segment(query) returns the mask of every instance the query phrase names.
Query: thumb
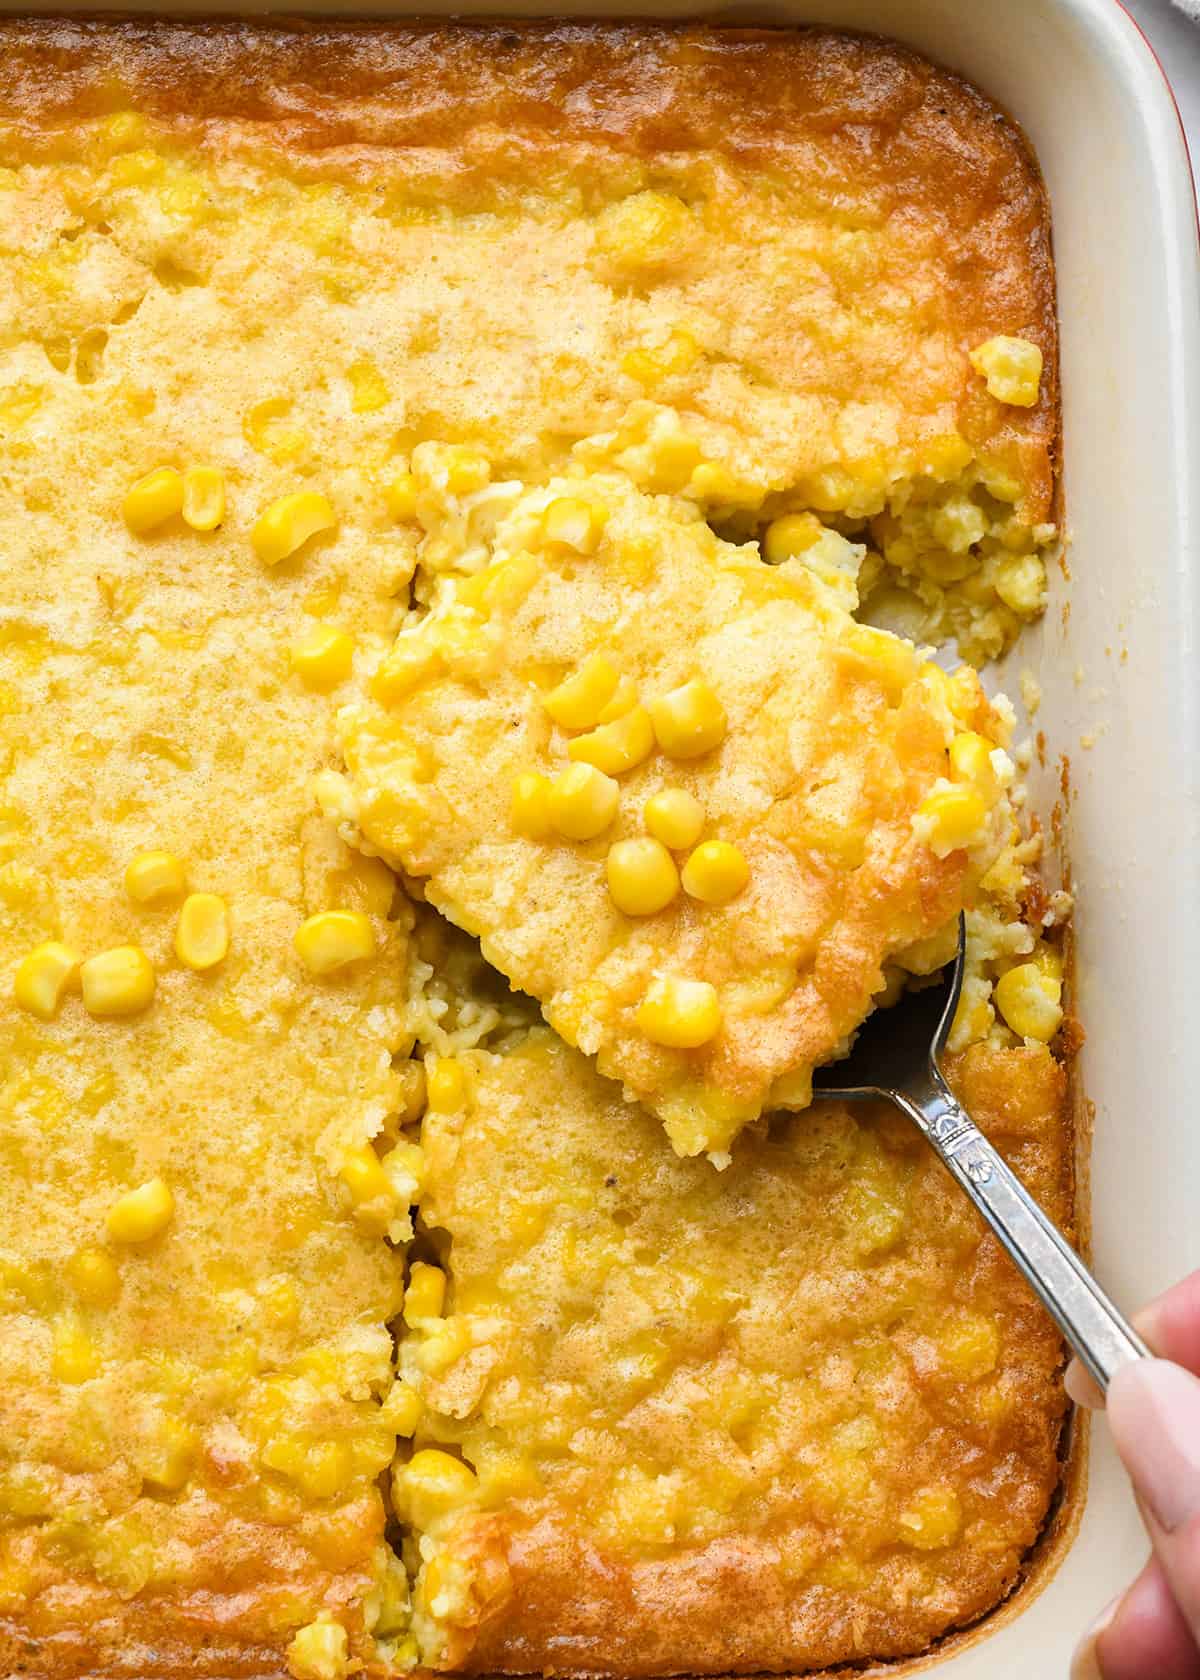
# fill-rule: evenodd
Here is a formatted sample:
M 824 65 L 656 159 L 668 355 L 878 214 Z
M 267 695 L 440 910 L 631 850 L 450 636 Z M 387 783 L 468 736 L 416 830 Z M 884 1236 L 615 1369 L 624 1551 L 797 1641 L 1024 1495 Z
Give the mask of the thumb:
M 1108 1418 L 1117 1449 L 1133 1482 L 1154 1548 L 1174 1597 L 1195 1638 L 1200 1634 L 1200 1380 L 1182 1368 L 1162 1359 L 1139 1361 L 1120 1370 L 1109 1385 Z

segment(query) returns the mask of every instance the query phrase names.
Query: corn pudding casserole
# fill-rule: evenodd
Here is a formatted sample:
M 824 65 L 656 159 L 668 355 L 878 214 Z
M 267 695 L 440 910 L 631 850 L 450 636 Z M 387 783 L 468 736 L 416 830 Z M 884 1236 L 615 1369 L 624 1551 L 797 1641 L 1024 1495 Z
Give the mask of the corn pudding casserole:
M 320 786 L 325 805 L 371 848 L 422 880 L 428 901 L 483 940 L 484 954 L 523 991 L 542 1000 L 548 1023 L 661 1115 L 680 1154 L 707 1152 L 724 1165 L 735 1129 L 770 1106 L 809 1104 L 812 1066 L 829 1061 L 871 1008 L 886 966 L 945 930 L 1006 839 L 1013 817 L 1003 794 L 1006 731 L 969 668 L 952 678 L 891 634 L 858 624 L 803 555 L 770 566 L 754 544 L 723 543 L 686 500 L 678 512 L 613 476 L 587 474 L 517 497 L 502 518 L 502 486 L 494 486 L 487 565 L 454 583 L 444 574 L 436 604 L 400 636 L 371 679 L 372 706 L 346 706 L 341 726 L 349 780 L 331 771 Z M 672 798 L 698 830 L 670 828 Z
M 944 963 L 966 908 L 970 972 L 953 1034 L 954 1078 L 976 1116 L 1060 1219 L 1071 1215 L 1057 902 L 1039 886 L 1012 708 L 976 675 L 1043 609 L 1058 426 L 1053 285 L 1045 195 L 1019 134 L 979 92 L 895 45 L 831 33 L 594 25 L 132 23 L 24 19 L 0 25 L 0 958 L 0 1668 L 14 1675 L 384 1676 L 413 1670 L 647 1674 L 787 1671 L 918 1652 L 992 1608 L 1018 1581 L 1059 1482 L 1060 1345 L 988 1235 L 898 1118 L 810 1101 L 812 1067 L 842 1053 L 865 1016 Z

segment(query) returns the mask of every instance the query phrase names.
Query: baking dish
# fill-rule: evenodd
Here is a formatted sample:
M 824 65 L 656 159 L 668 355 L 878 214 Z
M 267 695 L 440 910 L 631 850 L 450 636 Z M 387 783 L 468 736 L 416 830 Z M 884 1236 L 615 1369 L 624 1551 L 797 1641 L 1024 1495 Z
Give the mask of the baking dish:
M 963 71 L 1008 105 L 1027 129 L 1046 173 L 1055 212 L 1063 331 L 1067 504 L 1072 521 L 1074 586 L 1056 578 L 1051 611 L 1041 635 L 1022 641 L 1008 685 L 1028 666 L 1042 684 L 1048 751 L 1038 808 L 1051 808 L 1059 754 L 1073 760 L 1073 794 L 1066 813 L 1067 847 L 1082 900 L 1079 963 L 1081 1013 L 1093 1036 L 1081 1065 L 1083 1087 L 1097 1105 L 1096 1250 L 1104 1275 L 1123 1298 L 1136 1299 L 1185 1268 L 1188 1143 L 1166 1117 L 1183 1110 L 1181 1081 L 1164 1049 L 1181 1037 L 1187 943 L 1170 932 L 1195 925 L 1196 725 L 1192 664 L 1196 642 L 1195 512 L 1185 466 L 1197 457 L 1197 261 L 1186 162 L 1167 94 L 1131 23 L 1106 2 L 1023 0 L 995 14 L 962 14 L 946 0 L 915 12 L 893 3 L 775 8 L 774 21 L 809 19 L 890 33 Z M 1037 1650 L 1039 1672 L 1062 1673 L 1076 1630 L 1133 1565 L 1140 1549 L 1137 1525 L 1110 1460 L 1101 1452 L 1079 1539 L 1044 1593 L 985 1639 L 949 1651 L 938 1667 L 962 1675 L 1000 1675 Z M 1136 1093 L 1140 1099 L 1137 1155 L 1125 1143 Z M 1145 549 L 1153 558 L 1153 585 L 1129 561 Z M 1122 1220 L 1126 1184 L 1141 1194 Z

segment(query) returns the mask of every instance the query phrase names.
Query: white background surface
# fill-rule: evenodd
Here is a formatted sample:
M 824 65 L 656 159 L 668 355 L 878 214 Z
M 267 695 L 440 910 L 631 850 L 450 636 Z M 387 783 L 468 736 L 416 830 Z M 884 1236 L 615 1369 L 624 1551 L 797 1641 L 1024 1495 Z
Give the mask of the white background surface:
M 1200 173 L 1200 24 L 1191 21 L 1166 0 L 1124 0 L 1126 6 L 1148 37 L 1170 78 L 1187 130 L 1194 172 Z

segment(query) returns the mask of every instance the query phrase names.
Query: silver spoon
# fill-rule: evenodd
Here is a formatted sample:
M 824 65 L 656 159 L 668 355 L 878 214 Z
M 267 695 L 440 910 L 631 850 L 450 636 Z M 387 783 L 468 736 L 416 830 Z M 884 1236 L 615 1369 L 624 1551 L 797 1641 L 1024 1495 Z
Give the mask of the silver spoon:
M 859 1035 L 848 1058 L 816 1071 L 813 1095 L 851 1101 L 887 1099 L 914 1120 L 953 1177 L 967 1193 L 1050 1314 L 1074 1352 L 1103 1391 L 1119 1367 L 1151 1352 L 1122 1316 L 1072 1249 L 950 1092 L 939 1066 L 960 995 L 965 955 L 965 918 L 960 917 L 958 953 L 946 983 L 910 992 L 900 1004 L 876 1011 Z

